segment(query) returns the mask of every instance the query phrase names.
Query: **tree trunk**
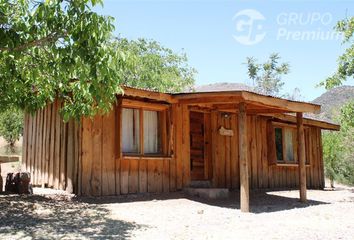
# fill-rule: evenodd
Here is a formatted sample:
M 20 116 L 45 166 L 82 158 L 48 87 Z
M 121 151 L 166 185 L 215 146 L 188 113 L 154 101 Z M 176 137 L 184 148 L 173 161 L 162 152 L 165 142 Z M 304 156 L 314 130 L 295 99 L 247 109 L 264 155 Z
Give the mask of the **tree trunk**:
M 334 188 L 334 178 L 332 177 L 330 177 L 330 184 L 331 188 Z

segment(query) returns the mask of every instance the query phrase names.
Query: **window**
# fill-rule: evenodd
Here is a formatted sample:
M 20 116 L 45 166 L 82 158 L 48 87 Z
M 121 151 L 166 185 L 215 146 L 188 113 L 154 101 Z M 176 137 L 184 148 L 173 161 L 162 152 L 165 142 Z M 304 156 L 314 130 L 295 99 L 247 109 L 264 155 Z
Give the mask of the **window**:
M 160 138 L 159 119 L 159 115 L 157 111 L 148 111 L 144 110 L 143 112 L 144 116 L 144 125 L 143 123 L 144 129 L 144 153 L 147 154 L 152 154 L 161 153 L 160 143 L 161 137 Z
M 275 126 L 274 128 L 275 144 L 276 159 L 278 163 L 295 163 L 296 161 L 296 151 L 295 147 L 296 133 L 296 129 L 291 127 L 286 127 L 280 126 L 282 127 Z
M 123 108 L 122 111 L 122 142 L 123 152 L 126 153 L 139 153 L 140 151 L 140 113 L 139 109 L 133 109 Z
M 162 144 L 161 145 L 162 137 L 162 130 L 167 124 L 162 122 L 161 116 L 165 113 L 163 111 L 159 111 L 149 110 L 134 108 L 122 108 L 122 150 L 124 154 L 131 155 L 158 155 L 163 153 Z

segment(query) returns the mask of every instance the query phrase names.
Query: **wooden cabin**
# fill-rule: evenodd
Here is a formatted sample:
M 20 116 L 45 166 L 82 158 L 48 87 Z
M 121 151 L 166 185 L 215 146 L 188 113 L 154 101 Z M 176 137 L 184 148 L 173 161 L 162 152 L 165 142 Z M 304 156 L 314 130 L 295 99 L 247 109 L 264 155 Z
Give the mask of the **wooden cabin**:
M 62 189 L 81 195 L 103 196 L 136 193 L 155 193 L 179 191 L 196 181 L 206 181 L 214 188 L 227 188 L 233 190 L 240 190 L 242 211 L 248 211 L 249 189 L 290 188 L 300 188 L 301 200 L 306 201 L 306 188 L 320 189 L 324 187 L 324 172 L 322 154 L 321 129 L 338 130 L 339 126 L 330 123 L 303 118 L 303 113 L 318 113 L 321 106 L 308 103 L 291 101 L 244 91 L 235 91 L 169 94 L 124 87 L 124 95 L 117 96 L 117 102 L 110 113 L 104 116 L 98 115 L 92 119 L 84 118 L 79 122 L 71 121 L 64 123 L 59 114 L 60 101 L 56 101 L 33 115 L 26 114 L 24 133 L 23 168 L 32 173 L 32 184 L 57 189 Z

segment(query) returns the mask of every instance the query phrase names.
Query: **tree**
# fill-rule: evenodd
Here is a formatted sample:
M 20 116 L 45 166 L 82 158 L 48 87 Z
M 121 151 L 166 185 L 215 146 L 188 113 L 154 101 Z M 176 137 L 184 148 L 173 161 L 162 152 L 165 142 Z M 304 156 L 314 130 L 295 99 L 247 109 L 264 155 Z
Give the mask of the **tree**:
M 18 109 L 17 109 L 12 108 L 5 111 L 0 114 L 0 135 L 9 143 L 10 149 L 13 153 L 14 152 L 14 148 L 16 141 L 18 141 L 23 132 L 23 112 Z
M 136 41 L 118 40 L 114 39 L 112 33 L 114 29 L 113 18 L 99 15 L 91 10 L 91 6 L 102 4 L 102 0 L 49 0 L 45 1 L 25 0 L 3 0 L 0 5 L 0 110 L 6 109 L 10 106 L 15 106 L 31 113 L 57 98 L 61 98 L 63 105 L 61 111 L 65 121 L 72 117 L 91 116 L 109 111 L 118 94 L 122 92 L 121 84 L 167 91 L 179 91 L 193 83 L 195 71 L 187 66 L 186 55 L 173 53 L 170 49 L 162 47 L 156 42 L 142 40 Z
M 327 132 L 323 134 L 323 157 L 324 159 L 326 176 L 330 178 L 332 188 L 334 180 L 344 183 L 354 185 L 354 155 L 353 151 L 354 147 L 354 121 L 352 117 L 354 110 L 354 101 L 353 101 L 346 104 L 341 108 L 340 115 L 338 118 L 341 128 L 340 132 Z
M 289 93 L 284 94 L 283 97 L 289 100 L 296 101 L 301 101 L 303 99 L 303 95 L 302 97 L 300 89 L 296 87 L 296 89 L 295 87 L 291 94 Z
M 341 181 L 349 184 L 354 185 L 354 142 L 354 100 L 344 105 L 341 109 L 340 121 L 341 127 L 341 140 L 343 145 L 342 154 L 344 166 L 341 176 Z
M 252 79 L 255 90 L 263 94 L 277 96 L 279 96 L 281 88 L 284 84 L 281 79 L 283 75 L 289 74 L 289 63 L 279 63 L 280 57 L 278 53 L 274 53 L 269 56 L 269 60 L 262 64 L 257 63 L 257 59 L 253 57 L 248 57 L 247 60 L 248 72 L 248 76 Z
M 341 125 L 341 129 L 337 136 L 338 143 L 331 141 L 323 141 L 323 149 L 331 149 L 331 151 L 324 151 L 324 159 L 330 159 L 332 155 L 337 157 L 333 159 L 333 165 L 326 164 L 325 167 L 326 171 L 333 171 L 337 169 L 335 177 L 340 181 L 345 183 L 354 184 L 354 156 L 353 152 L 354 144 L 354 102 L 352 101 L 343 106 L 339 117 L 339 121 Z M 342 85 L 344 81 L 354 76 L 354 16 L 338 22 L 335 28 L 338 32 L 342 33 L 344 37 L 343 43 L 350 46 L 345 50 L 344 54 L 339 57 L 337 70 L 334 74 L 319 84 L 328 89 Z M 336 156 L 334 153 L 339 151 L 340 156 Z M 328 138 L 328 134 L 324 134 L 324 139 Z
M 322 82 L 321 81 L 320 85 L 325 86 L 326 89 L 330 89 L 336 86 L 342 85 L 342 83 L 348 79 L 354 77 L 354 17 L 351 17 L 344 20 L 338 22 L 335 28 L 338 32 L 342 33 L 344 37 L 343 44 L 350 45 L 345 51 L 338 59 L 338 66 L 336 72 L 331 76 Z
M 108 110 L 115 99 L 115 94 L 121 92 L 119 84 L 122 79 L 117 68 L 124 63 L 121 54 L 108 47 L 110 43 L 114 26 L 111 17 L 100 16 L 89 8 L 98 4 L 102 4 L 102 0 L 49 0 L 45 1 L 17 0 L 2 0 L 0 6 L 0 105 L 3 110 L 13 105 L 29 111 L 33 111 L 44 106 L 57 97 L 61 98 L 64 104 L 62 111 L 64 118 L 74 117 L 78 118 L 82 115 L 92 115 L 101 110 Z
M 162 46 L 157 41 L 141 39 L 129 41 L 123 38 L 117 40 L 113 45 L 114 50 L 122 53 L 129 64 L 124 68 L 122 73 L 123 79 L 122 83 L 128 86 L 141 88 L 165 92 L 180 92 L 189 89 L 193 87 L 196 70 L 188 66 L 186 54 L 185 53 L 177 54 L 170 49 Z
M 323 155 L 325 168 L 325 172 L 326 176 L 330 179 L 330 184 L 333 189 L 334 187 L 334 181 L 339 179 L 340 177 L 342 167 L 343 163 L 341 160 L 341 153 L 342 145 L 339 133 L 327 132 L 329 133 L 324 134 L 323 137 Z

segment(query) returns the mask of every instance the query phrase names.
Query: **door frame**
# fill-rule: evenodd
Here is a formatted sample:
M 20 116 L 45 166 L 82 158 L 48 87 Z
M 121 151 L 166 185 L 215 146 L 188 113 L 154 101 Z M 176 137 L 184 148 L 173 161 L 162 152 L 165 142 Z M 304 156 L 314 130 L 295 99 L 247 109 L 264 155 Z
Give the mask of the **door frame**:
M 190 110 L 189 112 L 189 120 L 190 118 L 189 127 L 189 135 L 191 135 L 191 131 L 190 128 L 192 121 L 190 117 L 190 114 L 193 112 L 203 113 L 203 124 L 204 130 L 203 128 L 204 142 L 203 152 L 204 166 L 204 175 L 203 179 L 193 180 L 195 181 L 212 180 L 213 171 L 212 170 L 212 139 L 211 118 L 211 112 L 209 111 Z M 191 150 L 191 137 L 189 145 L 189 146 Z M 190 174 L 192 177 L 192 170 L 190 167 Z M 191 156 L 190 155 L 190 164 L 192 160 Z M 192 178 L 191 176 L 191 180 L 193 181 Z

